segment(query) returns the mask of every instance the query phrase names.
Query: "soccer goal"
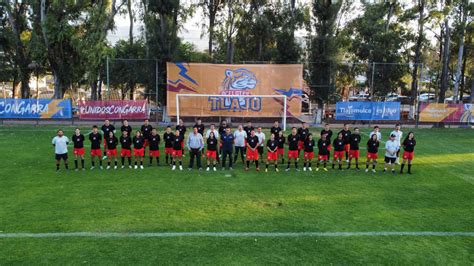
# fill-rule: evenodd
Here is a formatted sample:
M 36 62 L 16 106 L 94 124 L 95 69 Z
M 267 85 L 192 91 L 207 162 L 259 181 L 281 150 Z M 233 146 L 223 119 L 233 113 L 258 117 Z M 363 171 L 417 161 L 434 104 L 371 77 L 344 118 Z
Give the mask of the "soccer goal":
M 277 117 L 281 119 L 283 130 L 286 130 L 287 113 L 287 96 L 283 95 L 232 95 L 210 94 L 176 94 L 176 118 L 178 122 L 181 116 L 200 116 L 198 117 L 215 116 L 244 117 Z

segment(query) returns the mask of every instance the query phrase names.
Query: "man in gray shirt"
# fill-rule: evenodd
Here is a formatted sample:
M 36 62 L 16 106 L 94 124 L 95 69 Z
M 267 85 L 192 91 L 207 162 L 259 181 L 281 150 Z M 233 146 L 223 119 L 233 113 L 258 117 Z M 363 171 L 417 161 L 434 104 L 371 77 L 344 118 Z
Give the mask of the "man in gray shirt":
M 194 158 L 196 157 L 197 166 L 200 170 L 202 169 L 201 160 L 201 152 L 204 147 L 204 141 L 202 136 L 199 132 L 198 134 L 198 129 L 199 128 L 195 127 L 193 129 L 193 133 L 192 133 L 188 136 L 187 145 L 190 152 L 190 156 L 189 169 L 190 171 L 193 167 L 194 163 Z

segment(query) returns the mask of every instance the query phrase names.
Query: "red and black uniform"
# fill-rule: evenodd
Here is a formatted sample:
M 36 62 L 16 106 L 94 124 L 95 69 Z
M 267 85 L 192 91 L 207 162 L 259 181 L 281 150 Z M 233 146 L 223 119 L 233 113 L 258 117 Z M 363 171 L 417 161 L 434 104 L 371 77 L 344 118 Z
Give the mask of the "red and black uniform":
M 218 141 L 215 137 L 213 138 L 208 138 L 206 142 L 207 142 L 207 146 L 206 155 L 207 158 L 211 158 L 216 159 L 217 157 L 217 149 Z
M 136 137 L 138 136 L 134 136 L 133 139 L 133 144 L 134 146 L 133 153 L 135 157 L 144 157 L 145 153 L 144 148 L 145 142 L 145 138 L 142 136 Z
M 201 125 L 195 124 L 193 127 L 193 128 L 196 127 L 198 131 L 198 133 L 199 133 L 203 136 L 204 136 L 204 132 L 205 128 L 204 124 L 199 124 Z
M 102 125 L 101 129 L 103 133 L 104 137 L 104 151 L 105 153 L 108 148 L 107 145 L 107 140 L 109 137 L 109 132 L 113 132 L 115 131 L 115 127 L 113 125 L 109 124 L 108 126 L 104 124 L 105 125 Z
M 298 147 L 300 139 L 300 137 L 298 134 L 292 135 L 294 134 L 290 134 L 288 137 L 288 142 L 289 146 L 288 151 L 288 157 L 289 159 L 293 158 L 295 159 L 299 157 L 298 154 Z
M 163 138 L 165 142 L 165 154 L 172 154 L 173 147 L 173 143 L 174 135 L 173 133 L 166 133 L 166 131 L 163 135 Z
M 350 140 L 351 132 L 350 130 L 346 130 L 342 129 L 338 134 L 339 136 L 339 133 L 342 133 L 342 137 L 344 141 L 344 151 L 348 153 L 350 150 Z
M 304 142 L 307 138 L 309 134 L 310 133 L 308 128 L 299 128 L 297 132 L 297 133 L 300 137 L 298 145 L 298 150 L 302 150 L 304 147 Z
M 183 143 L 184 139 L 183 136 L 179 135 L 180 136 L 174 136 L 173 139 L 173 145 L 172 156 L 175 157 L 182 157 L 183 151 Z
M 271 139 L 267 141 L 267 151 L 268 149 L 267 156 L 267 160 L 271 161 L 275 161 L 278 160 L 278 142 L 275 138 L 275 140 L 271 140 Z
M 331 141 L 333 134 L 332 130 L 327 130 L 323 129 L 320 134 L 321 136 L 326 135 L 326 139 L 329 140 L 330 144 L 331 142 Z M 330 145 L 329 144 L 329 149 L 327 150 L 331 151 L 332 150 L 332 146 Z
M 126 157 L 130 158 L 131 156 L 131 150 L 132 140 L 130 136 L 124 137 L 125 136 L 121 136 L 119 140 L 121 145 L 121 157 Z M 123 166 L 123 161 L 122 164 Z
M 113 137 L 109 137 L 106 141 L 107 141 L 107 156 L 117 156 L 117 148 L 118 140 L 114 135 Z
M 319 139 L 318 142 L 318 161 L 327 161 L 329 156 L 329 151 L 328 149 L 331 143 L 330 142 L 328 139 L 324 140 L 323 139 Z
M 412 140 L 406 139 L 403 143 L 402 145 L 404 149 L 403 158 L 403 159 L 408 160 L 413 160 L 414 158 L 414 151 L 416 144 L 416 142 L 413 138 Z
M 278 149 L 277 151 L 279 155 L 284 155 L 284 146 L 286 139 L 284 136 L 278 136 L 274 137 L 276 138 L 278 145 Z
M 151 125 L 142 125 L 140 130 L 144 139 L 144 147 L 147 147 L 148 145 L 148 139 L 151 134 L 151 132 L 153 128 Z
M 258 151 L 257 147 L 259 143 L 259 140 L 257 136 L 256 135 L 254 136 L 248 136 L 247 139 L 247 145 L 252 149 L 247 149 L 246 156 L 246 157 L 248 161 L 253 160 L 258 161 L 259 157 Z
M 71 139 L 72 139 L 74 146 L 74 147 L 73 151 L 74 155 L 80 155 L 80 156 L 84 155 L 84 145 L 83 143 L 85 139 L 84 135 L 80 134 L 78 135 L 74 134 Z
M 149 156 L 152 157 L 160 157 L 159 145 L 161 140 L 160 136 L 157 134 L 155 135 L 151 134 L 148 139 L 149 147 Z
M 245 126 L 244 125 L 243 129 L 246 133 L 248 137 L 249 136 L 251 135 L 251 131 L 256 129 L 252 126 L 248 127 L 249 126 Z
M 121 128 L 121 132 L 122 132 L 126 131 L 128 134 L 128 136 L 131 136 L 132 128 L 130 125 L 126 126 L 122 125 Z
M 367 145 L 367 159 L 377 159 L 378 157 L 378 151 L 380 143 L 378 140 L 375 140 L 375 142 L 372 138 L 368 140 Z
M 333 158 L 336 159 L 340 159 L 342 160 L 344 158 L 345 148 L 344 140 L 343 139 L 339 139 L 335 138 L 333 142 L 334 151 Z
M 183 124 L 183 126 L 179 125 L 177 125 L 175 129 L 179 131 L 180 132 L 180 136 L 184 137 L 183 138 L 183 139 L 185 138 L 186 128 Z M 183 150 L 184 148 L 184 142 L 183 140 L 182 144 Z
M 361 140 L 361 136 L 358 134 L 351 134 L 350 139 L 350 143 L 349 141 L 350 146 L 350 150 L 349 155 L 350 158 L 358 158 L 360 157 L 359 144 Z
M 306 139 L 304 142 L 304 159 L 310 160 L 314 158 L 314 151 L 315 141 L 313 140 Z
M 282 131 L 281 127 L 273 127 L 275 126 L 271 127 L 270 132 L 275 135 L 275 138 L 278 137 L 280 131 Z
M 93 156 L 101 156 L 101 150 L 100 146 L 102 141 L 102 135 L 99 133 L 92 133 L 90 134 L 89 135 L 89 139 L 91 142 L 91 146 L 90 155 Z

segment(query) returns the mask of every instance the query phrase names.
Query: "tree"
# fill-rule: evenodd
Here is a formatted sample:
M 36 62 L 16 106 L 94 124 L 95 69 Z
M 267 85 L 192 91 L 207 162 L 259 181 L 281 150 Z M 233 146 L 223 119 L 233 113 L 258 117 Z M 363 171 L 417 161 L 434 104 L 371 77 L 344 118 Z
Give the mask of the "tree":
M 455 79 L 453 95 L 453 101 L 458 103 L 458 94 L 462 76 L 463 62 L 463 55 L 465 47 L 464 45 L 465 29 L 468 21 L 470 10 L 468 0 L 460 0 L 458 7 L 459 28 L 459 46 L 458 51 L 457 66 L 455 74 Z
M 207 33 L 209 38 L 208 43 L 208 53 L 211 57 L 213 53 L 213 48 L 215 31 L 215 27 L 218 13 L 220 12 L 224 5 L 225 0 L 200 0 L 197 5 L 202 8 L 204 16 L 207 16 L 208 20 L 207 25 L 204 23 L 202 24 L 203 28 L 204 29 L 202 30 L 207 29 Z

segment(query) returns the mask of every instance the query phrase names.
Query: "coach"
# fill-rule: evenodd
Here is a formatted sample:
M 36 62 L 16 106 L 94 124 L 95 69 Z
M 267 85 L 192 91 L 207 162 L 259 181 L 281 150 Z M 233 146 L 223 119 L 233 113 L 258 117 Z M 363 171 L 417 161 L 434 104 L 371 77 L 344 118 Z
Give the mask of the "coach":
M 229 157 L 229 169 L 232 170 L 232 157 L 234 142 L 235 137 L 234 136 L 231 131 L 229 127 L 227 127 L 225 132 L 226 133 L 221 136 L 222 150 L 222 167 L 224 170 L 227 156 Z
M 194 159 L 196 156 L 197 166 L 200 170 L 202 169 L 201 160 L 201 152 L 204 147 L 204 141 L 202 136 L 199 132 L 198 134 L 198 129 L 199 128 L 195 127 L 193 129 L 193 133 L 190 134 L 188 138 L 187 145 L 190 152 L 190 158 L 189 169 L 190 171 L 193 167 L 194 163 Z

